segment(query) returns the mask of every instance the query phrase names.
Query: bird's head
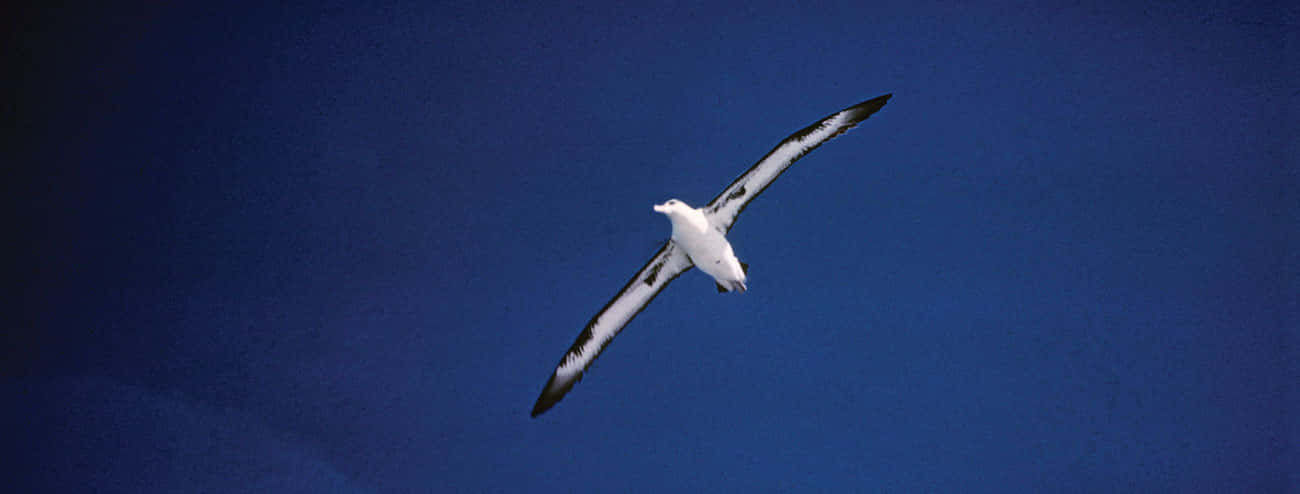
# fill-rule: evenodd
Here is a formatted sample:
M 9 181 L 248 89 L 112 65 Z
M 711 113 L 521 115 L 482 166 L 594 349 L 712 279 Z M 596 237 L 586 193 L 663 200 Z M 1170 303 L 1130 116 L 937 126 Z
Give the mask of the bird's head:
M 675 199 L 671 199 L 662 204 L 658 204 L 653 207 L 654 211 L 667 215 L 671 217 L 676 213 L 687 211 L 692 209 L 689 205 L 682 201 Z

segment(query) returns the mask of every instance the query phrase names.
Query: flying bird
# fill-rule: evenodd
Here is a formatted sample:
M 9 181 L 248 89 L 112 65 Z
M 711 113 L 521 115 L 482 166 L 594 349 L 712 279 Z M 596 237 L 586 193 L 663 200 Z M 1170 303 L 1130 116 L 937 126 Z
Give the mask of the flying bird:
M 673 280 L 695 265 L 712 277 L 719 292 L 746 292 L 747 265 L 738 260 L 726 235 L 743 209 L 794 162 L 826 141 L 847 131 L 882 108 L 893 94 L 886 94 L 839 111 L 790 135 L 734 181 L 704 207 L 693 208 L 681 200 L 673 199 L 654 206 L 653 210 L 667 216 L 672 226 L 672 237 L 629 282 L 591 319 L 559 363 L 532 409 L 531 416 L 536 417 L 550 409 L 563 398 L 612 339 Z

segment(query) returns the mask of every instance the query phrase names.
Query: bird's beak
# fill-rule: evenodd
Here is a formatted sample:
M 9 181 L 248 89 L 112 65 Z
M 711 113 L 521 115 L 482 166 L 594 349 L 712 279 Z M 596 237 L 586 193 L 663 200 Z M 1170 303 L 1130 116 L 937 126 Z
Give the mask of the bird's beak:
M 666 214 L 668 213 L 668 209 L 667 204 L 659 204 L 653 206 L 654 211 L 661 213 Z

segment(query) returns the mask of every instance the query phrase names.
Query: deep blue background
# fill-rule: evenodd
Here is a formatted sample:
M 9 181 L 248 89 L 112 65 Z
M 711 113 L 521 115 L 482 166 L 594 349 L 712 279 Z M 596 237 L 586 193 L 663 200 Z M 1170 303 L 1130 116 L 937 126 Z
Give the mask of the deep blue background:
M 3 365 L 8 481 L 36 492 L 467 492 L 878 491 L 901 492 L 1279 492 L 1297 488 L 1297 280 L 1300 276 L 1297 7 L 1235 1 L 1146 3 L 932 2 L 615 7 L 606 2 L 534 8 L 505 2 L 166 7 L 47 7 L 14 12 L 7 23 L 8 190 L 18 253 Z M 672 196 L 701 205 L 787 134 L 840 108 L 892 91 L 893 101 L 869 121 L 804 158 L 746 210 L 730 237 L 751 273 L 748 294 L 722 296 L 698 270 L 682 276 L 622 334 L 562 404 L 535 421 L 527 413 L 554 365 L 583 325 L 666 239 L 670 225 L 650 207 Z

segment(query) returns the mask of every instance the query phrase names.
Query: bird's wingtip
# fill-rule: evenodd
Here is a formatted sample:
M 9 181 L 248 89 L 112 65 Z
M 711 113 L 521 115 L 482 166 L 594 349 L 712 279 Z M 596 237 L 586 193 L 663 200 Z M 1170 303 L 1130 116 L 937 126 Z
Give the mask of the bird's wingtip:
M 555 405 L 563 395 L 558 396 L 554 396 L 549 393 L 544 391 L 535 404 L 530 413 L 530 418 L 535 418 L 547 411 Z
M 530 418 L 535 418 L 544 413 L 554 406 L 554 404 L 558 402 L 558 399 L 552 400 L 548 400 L 546 395 L 544 394 L 535 404 L 530 413 Z
M 549 410 L 563 398 L 582 377 L 581 372 L 575 376 L 561 377 L 558 372 L 553 374 L 542 391 L 530 413 L 531 417 L 535 418 Z

